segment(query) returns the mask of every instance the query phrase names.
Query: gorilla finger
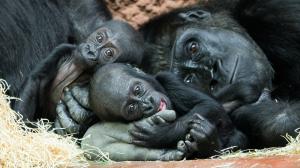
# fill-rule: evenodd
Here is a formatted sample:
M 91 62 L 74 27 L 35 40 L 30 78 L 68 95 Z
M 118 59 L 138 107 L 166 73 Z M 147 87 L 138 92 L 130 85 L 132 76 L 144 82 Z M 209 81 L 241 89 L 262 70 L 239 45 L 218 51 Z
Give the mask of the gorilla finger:
M 193 137 L 194 141 L 198 141 L 196 142 L 203 141 L 207 141 L 208 140 L 206 135 L 202 132 L 196 131 L 193 129 L 191 130 L 190 131 L 190 135 Z
M 201 121 L 205 121 L 206 119 L 201 115 L 196 113 L 194 116 L 195 116 L 195 118 Z
M 194 129 L 200 131 L 203 129 L 203 124 L 198 123 L 194 122 L 192 122 L 188 124 L 188 128 L 190 129 Z
M 180 151 L 176 151 L 173 156 L 172 159 L 172 160 L 179 161 L 177 160 L 182 160 L 183 159 L 185 155 L 184 152 Z
M 64 127 L 66 131 L 66 132 L 74 134 L 72 133 L 78 133 L 80 129 L 80 126 L 71 118 L 67 115 L 66 110 L 67 112 L 65 105 L 62 103 L 61 103 L 57 105 L 56 109 L 57 115 L 57 119 L 60 123 L 63 129 Z
M 54 132 L 60 135 L 66 135 L 67 133 L 63 127 L 61 125 L 58 119 L 55 119 L 54 124 L 54 129 L 53 127 Z
M 163 124 L 167 123 L 166 122 L 161 116 L 155 116 L 151 118 L 154 123 L 154 124 L 158 125 Z
M 137 130 L 139 130 L 139 132 L 148 133 L 150 130 L 151 132 L 152 125 L 151 127 L 150 123 L 146 122 L 140 123 L 142 122 L 137 122 L 133 124 L 134 128 L 132 129 Z
M 85 122 L 87 119 L 93 115 L 93 113 L 85 109 L 80 105 L 78 103 L 69 91 L 65 91 L 64 94 L 63 100 L 64 102 L 67 106 L 68 107 L 70 116 L 77 122 L 81 124 Z
M 198 148 L 197 143 L 192 142 L 188 141 L 184 141 L 185 144 L 188 152 L 189 153 L 193 152 L 198 151 Z
M 176 118 L 176 112 L 173 110 L 164 110 L 160 111 L 153 116 L 159 116 L 165 120 L 165 121 L 170 122 L 174 121 Z
M 74 98 L 78 101 L 80 105 L 86 108 L 89 108 L 90 107 L 89 102 L 89 92 L 88 87 L 84 87 L 74 86 L 71 90 L 71 92 Z
M 147 145 L 144 141 L 136 140 L 131 140 L 131 143 L 139 146 L 146 146 Z
M 133 131 L 129 131 L 130 135 L 134 137 L 134 139 L 144 140 L 148 138 L 148 136 L 142 133 L 132 130 Z
M 187 149 L 188 150 L 186 146 L 186 145 L 183 140 L 180 140 L 177 144 L 177 149 L 182 152 L 185 153 L 187 153 Z
M 193 141 L 193 139 L 191 135 L 191 134 L 188 133 L 185 137 L 185 140 L 189 141 Z

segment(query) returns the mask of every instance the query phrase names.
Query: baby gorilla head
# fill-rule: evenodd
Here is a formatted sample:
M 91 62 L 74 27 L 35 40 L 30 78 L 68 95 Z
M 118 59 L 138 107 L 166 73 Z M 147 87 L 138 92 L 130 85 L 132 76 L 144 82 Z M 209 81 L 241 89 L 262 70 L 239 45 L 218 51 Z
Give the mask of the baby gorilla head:
M 99 28 L 89 35 L 85 42 L 79 46 L 79 51 L 83 57 L 88 58 L 89 64 L 99 64 L 101 65 L 114 62 L 129 62 L 133 64 L 139 64 L 142 58 L 144 46 L 143 45 L 143 39 L 139 32 L 138 32 L 131 26 L 128 23 L 120 21 L 113 20 L 105 22 L 103 26 Z
M 131 121 L 150 116 L 159 111 L 171 108 L 171 103 L 168 97 L 164 93 L 162 86 L 151 76 L 146 74 L 139 70 L 128 65 L 120 64 L 114 63 L 116 64 L 109 64 L 102 67 L 95 73 L 91 81 L 90 92 L 89 96 L 91 109 L 95 112 L 100 119 L 107 121 Z

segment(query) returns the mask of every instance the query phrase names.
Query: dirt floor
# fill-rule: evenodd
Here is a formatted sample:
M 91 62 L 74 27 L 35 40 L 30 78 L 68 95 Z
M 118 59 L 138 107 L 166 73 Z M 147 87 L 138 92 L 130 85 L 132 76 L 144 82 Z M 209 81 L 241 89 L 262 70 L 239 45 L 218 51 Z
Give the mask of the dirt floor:
M 153 17 L 158 15 L 169 11 L 173 9 L 195 4 L 199 1 L 195 0 L 142 0 L 106 0 L 107 3 L 111 12 L 112 12 L 115 19 L 119 19 L 128 21 L 131 24 L 136 28 Z

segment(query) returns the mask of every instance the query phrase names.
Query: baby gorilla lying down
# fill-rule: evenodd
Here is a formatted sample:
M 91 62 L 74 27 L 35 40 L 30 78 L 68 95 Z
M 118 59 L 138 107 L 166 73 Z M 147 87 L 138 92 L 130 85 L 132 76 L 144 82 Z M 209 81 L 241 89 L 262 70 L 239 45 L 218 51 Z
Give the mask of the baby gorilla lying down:
M 123 160 L 179 160 L 185 157 L 207 157 L 215 154 L 215 150 L 233 146 L 244 148 L 247 143 L 246 137 L 233 126 L 231 121 L 224 111 L 223 107 L 212 98 L 183 84 L 171 73 L 159 73 L 155 78 L 146 74 L 139 70 L 128 65 L 120 64 L 114 64 L 104 65 L 95 73 L 90 83 L 89 98 L 89 108 L 103 121 L 89 128 L 82 143 L 82 149 L 94 149 L 89 146 L 94 146 L 99 147 L 102 151 L 109 152 L 111 159 L 120 161 Z M 96 158 L 95 154 L 92 159 Z
M 119 62 L 135 64 L 139 64 L 141 61 L 143 50 L 143 40 L 140 34 L 131 26 L 125 22 L 113 20 L 105 22 L 105 24 L 97 29 L 78 45 L 74 44 L 62 44 L 53 49 L 51 53 L 32 70 L 30 75 L 22 87 L 22 92 L 19 97 L 24 101 L 17 101 L 13 108 L 23 114 L 24 119 L 34 120 L 38 118 L 48 118 L 51 122 L 55 119 L 57 114 L 55 110 L 56 104 L 61 98 L 64 88 L 73 84 L 76 83 L 76 84 L 88 82 L 94 70 L 98 66 L 100 66 L 114 62 Z M 62 122 L 56 122 L 56 128 L 66 127 Z M 129 45 L 128 41 L 132 42 Z

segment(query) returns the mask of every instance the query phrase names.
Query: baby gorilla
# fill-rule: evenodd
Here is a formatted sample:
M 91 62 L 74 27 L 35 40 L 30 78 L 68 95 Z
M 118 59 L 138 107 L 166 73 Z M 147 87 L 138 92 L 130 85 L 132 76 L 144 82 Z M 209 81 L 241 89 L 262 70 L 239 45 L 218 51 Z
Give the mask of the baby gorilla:
M 185 85 L 171 73 L 160 73 L 155 78 L 146 74 L 139 70 L 128 65 L 118 64 L 117 63 L 103 66 L 95 73 L 90 83 L 89 98 L 89 107 L 103 122 L 92 127 L 88 130 L 85 136 L 91 136 L 91 138 L 83 140 L 82 147 L 89 149 L 89 146 L 96 146 L 110 153 L 110 157 L 115 160 L 139 160 L 143 159 L 160 160 L 168 160 L 182 158 L 183 153 L 188 157 L 207 157 L 213 155 L 216 150 L 231 146 L 245 147 L 247 143 L 245 136 L 232 125 L 231 121 L 224 111 L 223 107 L 210 97 Z M 146 150 L 152 149 L 174 149 L 168 153 L 167 159 L 161 151 L 149 158 Z M 132 154 L 132 150 L 137 148 L 142 151 Z M 177 120 L 174 114 L 174 112 L 169 110 L 176 110 Z
M 20 97 L 23 101 L 18 101 L 15 105 L 15 109 L 19 111 L 25 118 L 31 120 L 42 117 L 54 120 L 56 116 L 55 110 L 55 106 L 62 96 L 63 89 L 73 83 L 84 82 L 89 81 L 84 77 L 94 73 L 93 72 L 95 67 L 114 62 L 123 62 L 135 64 L 139 64 L 141 60 L 143 52 L 143 39 L 137 31 L 126 22 L 112 20 L 107 22 L 92 33 L 80 45 L 66 44 L 62 44 L 58 46 L 39 64 L 34 69 L 22 87 L 23 92 L 21 93 Z

